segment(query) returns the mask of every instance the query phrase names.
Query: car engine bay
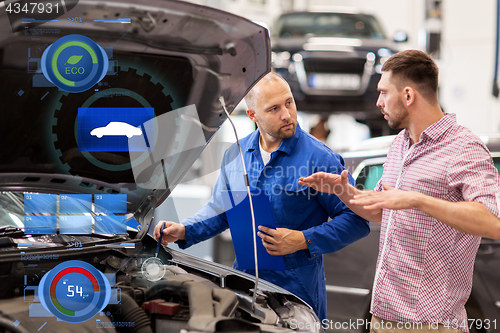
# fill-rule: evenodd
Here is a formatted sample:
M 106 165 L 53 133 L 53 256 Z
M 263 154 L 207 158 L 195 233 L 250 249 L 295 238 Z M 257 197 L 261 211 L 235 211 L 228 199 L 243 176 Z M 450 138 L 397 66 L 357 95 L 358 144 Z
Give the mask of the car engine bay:
M 113 329 L 119 332 L 241 332 L 245 331 L 272 332 L 292 332 L 293 320 L 310 322 L 311 332 L 317 332 L 319 328 L 315 324 L 318 320 L 313 311 L 297 298 L 275 286 L 269 288 L 264 280 L 257 293 L 255 309 L 252 309 L 253 281 L 242 273 L 220 265 L 221 270 L 227 270 L 226 274 L 199 267 L 198 262 L 207 265 L 218 265 L 193 257 L 190 264 L 183 253 L 176 259 L 177 251 L 166 248 L 161 249 L 159 259 L 167 264 L 163 265 L 164 275 L 155 282 L 141 270 L 142 264 L 153 255 L 155 241 L 148 235 L 143 240 L 144 244 L 136 242 L 133 248 L 114 248 L 110 246 L 100 249 L 94 247 L 82 247 L 76 236 L 68 236 L 74 240 L 65 239 L 73 247 L 49 251 L 40 250 L 21 253 L 21 261 L 7 261 L 5 254 L 0 265 L 0 299 L 1 325 L 14 332 L 38 332 L 40 327 L 45 331 L 93 331 L 97 328 Z M 37 288 L 43 276 L 59 263 L 76 258 L 91 264 L 103 273 L 110 281 L 112 290 L 110 303 L 94 318 L 76 325 L 57 320 L 49 313 L 44 313 L 39 300 Z M 53 242 L 58 237 L 60 242 L 63 235 L 37 236 L 36 242 Z M 267 291 L 273 287 L 278 290 Z

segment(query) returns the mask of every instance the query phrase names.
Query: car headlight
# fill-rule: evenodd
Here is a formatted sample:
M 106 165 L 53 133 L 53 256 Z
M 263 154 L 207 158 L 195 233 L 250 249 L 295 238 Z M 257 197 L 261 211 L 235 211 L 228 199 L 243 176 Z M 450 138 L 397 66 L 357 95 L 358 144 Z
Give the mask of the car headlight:
M 294 302 L 288 301 L 281 307 L 274 309 L 279 316 L 283 323 L 284 323 L 290 328 L 294 330 L 301 331 L 305 331 L 313 333 L 319 333 L 323 332 L 323 328 L 319 319 L 312 309 L 304 305 Z
M 271 57 L 272 64 L 274 68 L 288 68 L 288 67 L 290 63 L 290 54 L 287 50 L 283 52 L 272 52 Z
M 379 58 L 379 60 L 375 67 L 375 71 L 379 74 L 382 74 L 382 67 L 386 60 L 387 60 L 394 54 L 390 49 L 384 48 L 380 48 L 377 53 Z

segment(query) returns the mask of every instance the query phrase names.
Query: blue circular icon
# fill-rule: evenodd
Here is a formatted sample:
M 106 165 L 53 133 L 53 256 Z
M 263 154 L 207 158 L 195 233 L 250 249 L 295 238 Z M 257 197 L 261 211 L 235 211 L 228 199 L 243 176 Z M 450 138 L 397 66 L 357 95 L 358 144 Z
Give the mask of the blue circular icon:
M 76 260 L 71 260 L 58 265 L 44 275 L 39 285 L 38 293 L 42 306 L 60 320 L 71 323 L 78 323 L 86 321 L 92 318 L 106 307 L 110 299 L 111 293 L 111 288 L 109 282 L 105 276 L 93 266 L 85 262 Z
M 62 90 L 69 92 L 82 92 L 88 90 L 101 80 L 106 74 L 108 70 L 109 61 L 106 53 L 102 47 L 89 38 L 81 35 L 69 35 L 59 39 L 45 50 L 42 56 L 42 71 L 45 77 L 52 83 Z

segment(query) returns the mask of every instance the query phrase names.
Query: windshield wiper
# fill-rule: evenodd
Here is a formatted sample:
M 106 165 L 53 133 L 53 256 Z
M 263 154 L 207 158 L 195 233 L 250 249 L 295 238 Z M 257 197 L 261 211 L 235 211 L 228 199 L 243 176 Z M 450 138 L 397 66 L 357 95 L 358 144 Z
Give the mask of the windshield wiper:
M 11 226 L 3 226 L 5 227 L 0 227 L 0 237 L 9 237 L 16 238 L 22 237 L 25 235 L 22 229 L 17 227 Z

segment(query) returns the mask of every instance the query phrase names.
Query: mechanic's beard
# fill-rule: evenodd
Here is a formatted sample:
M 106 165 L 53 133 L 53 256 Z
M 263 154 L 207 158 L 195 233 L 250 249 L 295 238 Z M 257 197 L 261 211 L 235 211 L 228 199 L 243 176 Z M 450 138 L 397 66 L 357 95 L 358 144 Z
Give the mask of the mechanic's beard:
M 277 137 L 281 139 L 287 139 L 295 135 L 295 134 L 297 127 L 297 123 L 296 121 L 292 121 L 288 124 L 292 123 L 292 129 L 285 132 L 282 128 L 280 128 L 277 134 Z
M 403 102 L 399 100 L 396 106 L 395 107 L 395 112 L 391 116 L 387 114 L 388 115 L 388 119 L 387 119 L 389 127 L 392 129 L 401 129 L 405 127 L 404 123 L 407 119 L 409 115 L 408 109 L 406 105 L 405 106 Z

